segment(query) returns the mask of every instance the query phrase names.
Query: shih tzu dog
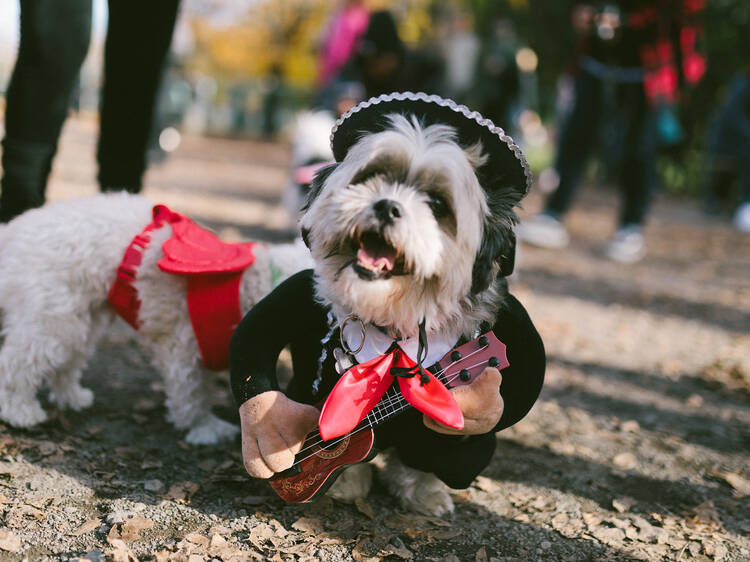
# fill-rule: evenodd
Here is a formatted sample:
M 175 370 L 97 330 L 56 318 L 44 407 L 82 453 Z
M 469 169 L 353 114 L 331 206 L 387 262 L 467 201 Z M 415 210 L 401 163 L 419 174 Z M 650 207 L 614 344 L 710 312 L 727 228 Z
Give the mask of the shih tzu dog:
M 236 330 L 230 351 L 230 372 L 241 419 L 245 466 L 251 476 L 269 478 L 299 466 L 310 441 L 304 437 L 319 424 L 320 434 L 355 410 L 354 423 L 372 420 L 369 408 L 392 382 L 388 396 L 401 399 L 396 388 L 416 407 L 374 428 L 375 447 L 388 453 L 375 461 L 386 486 L 407 508 L 438 516 L 454 509 L 447 487 L 465 488 L 489 462 L 495 447 L 494 432 L 514 424 L 528 412 L 540 392 L 545 362 L 542 342 L 520 303 L 509 294 L 505 277 L 512 271 L 515 243 L 513 229 L 517 219 L 513 209 L 528 190 L 529 172 L 520 150 L 503 131 L 477 113 L 440 97 L 406 92 L 380 96 L 357 105 L 338 121 L 330 138 L 336 163 L 317 173 L 300 226 L 315 263 L 312 270 L 294 275 L 253 308 Z M 449 393 L 464 416 L 462 421 L 451 426 L 406 395 L 404 378 L 416 376 L 409 393 L 435 388 L 438 382 L 425 372 L 441 375 L 433 366 L 456 347 L 490 331 L 506 346 L 509 366 L 488 367 L 470 385 L 454 388 Z M 342 500 L 367 494 L 371 481 L 370 465 L 358 464 L 346 469 L 328 492 Z M 280 392 L 272 369 L 279 349 L 291 345 L 295 375 L 285 393 Z M 400 353 L 409 368 L 384 371 L 379 366 L 394 353 Z M 298 487 L 318 479 L 304 476 L 293 482 Z M 339 396 L 335 414 L 328 404 Z M 322 413 L 312 406 L 326 400 Z
M 119 193 L 55 202 L 27 212 L 0 228 L 0 314 L 3 340 L 0 349 L 0 420 L 20 428 L 44 422 L 48 418 L 36 395 L 44 385 L 51 389 L 50 400 L 57 406 L 80 410 L 93 404 L 94 393 L 80 385 L 81 375 L 101 336 L 116 317 L 108 295 L 126 260 L 131 262 L 125 277 L 131 276 L 133 292 L 125 288 L 125 300 L 136 306 L 137 317 L 128 320 L 137 327 L 136 337 L 165 381 L 168 417 L 178 429 L 188 430 L 186 441 L 195 444 L 210 444 L 236 436 L 237 427 L 212 415 L 209 400 L 212 374 L 205 367 L 186 298 L 190 293 L 188 277 L 166 273 L 157 265 L 164 256 L 162 246 L 172 237 L 175 224 L 167 222 L 153 223 L 152 204 L 141 196 Z M 276 245 L 255 244 L 247 259 L 253 264 L 237 274 L 236 284 L 231 289 L 239 305 L 238 319 L 283 279 L 311 264 L 309 252 L 300 241 L 296 244 Z M 210 317 L 214 307 L 210 294 L 202 306 L 205 317 Z M 199 234 L 213 245 L 212 234 Z M 225 364 L 231 330 L 226 337 Z M 151 224 L 155 227 L 146 233 L 145 226 Z M 132 250 L 139 257 L 132 262 Z

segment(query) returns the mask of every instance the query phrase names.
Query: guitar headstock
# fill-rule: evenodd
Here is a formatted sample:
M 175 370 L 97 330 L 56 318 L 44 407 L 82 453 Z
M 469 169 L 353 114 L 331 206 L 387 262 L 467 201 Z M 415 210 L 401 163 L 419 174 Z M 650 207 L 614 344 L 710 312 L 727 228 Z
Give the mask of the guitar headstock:
M 447 353 L 438 363 L 442 372 L 439 378 L 443 380 L 449 388 L 470 384 L 488 367 L 494 367 L 501 371 L 510 365 L 507 357 L 505 344 L 498 340 L 492 330 Z

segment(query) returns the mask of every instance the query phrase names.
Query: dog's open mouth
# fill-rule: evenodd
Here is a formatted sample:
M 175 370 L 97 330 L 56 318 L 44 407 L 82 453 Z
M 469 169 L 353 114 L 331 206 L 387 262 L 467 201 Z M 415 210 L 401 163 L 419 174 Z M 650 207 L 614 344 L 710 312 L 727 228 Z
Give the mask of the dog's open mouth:
M 391 245 L 381 234 L 375 231 L 366 231 L 352 241 L 356 252 L 356 259 L 353 265 L 354 269 L 361 278 L 369 280 L 387 278 L 393 275 L 404 275 L 404 262 L 403 257 L 398 250 Z

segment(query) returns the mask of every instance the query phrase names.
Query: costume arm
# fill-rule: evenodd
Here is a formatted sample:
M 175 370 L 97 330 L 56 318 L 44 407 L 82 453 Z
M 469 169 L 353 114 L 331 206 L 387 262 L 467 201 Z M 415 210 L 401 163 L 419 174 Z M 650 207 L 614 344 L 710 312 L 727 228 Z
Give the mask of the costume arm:
M 321 314 L 319 305 L 315 304 L 313 292 L 312 270 L 307 270 L 296 274 L 285 281 L 252 308 L 241 321 L 235 331 L 230 344 L 230 365 L 231 385 L 235 400 L 238 406 L 254 396 L 270 390 L 279 390 L 275 372 L 279 354 L 286 345 L 307 338 L 310 333 L 316 334 L 320 331 L 325 315 Z
M 509 366 L 502 371 L 502 380 L 500 391 L 504 401 L 503 414 L 494 431 L 504 429 L 520 421 L 529 411 L 539 396 L 543 384 L 546 361 L 544 346 L 540 337 L 526 311 L 516 298 L 510 295 L 499 314 L 493 330 L 499 340 L 505 343 Z

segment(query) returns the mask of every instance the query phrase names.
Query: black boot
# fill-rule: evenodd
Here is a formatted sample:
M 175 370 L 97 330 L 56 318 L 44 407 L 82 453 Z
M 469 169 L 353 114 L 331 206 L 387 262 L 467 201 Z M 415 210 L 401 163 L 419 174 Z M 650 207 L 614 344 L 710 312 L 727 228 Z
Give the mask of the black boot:
M 53 145 L 23 141 L 16 141 L 5 138 L 3 142 L 2 159 L 3 174 L 0 195 L 0 222 L 7 222 L 29 209 L 44 205 L 46 184 L 51 168 L 51 163 L 57 147 Z

